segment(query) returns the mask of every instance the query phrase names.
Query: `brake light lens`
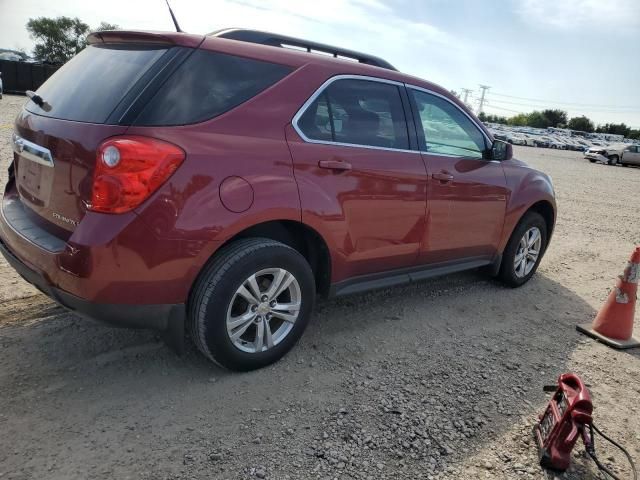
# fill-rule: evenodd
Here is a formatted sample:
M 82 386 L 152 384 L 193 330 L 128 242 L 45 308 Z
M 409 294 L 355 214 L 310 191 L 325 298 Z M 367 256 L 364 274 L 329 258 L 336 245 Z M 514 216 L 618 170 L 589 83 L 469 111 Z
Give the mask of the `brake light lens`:
M 134 209 L 151 196 L 171 176 L 184 160 L 185 154 L 182 149 L 171 143 L 147 137 L 135 136 L 121 136 L 108 139 L 99 146 L 93 180 L 91 204 L 87 207 L 92 211 L 107 213 L 123 213 Z

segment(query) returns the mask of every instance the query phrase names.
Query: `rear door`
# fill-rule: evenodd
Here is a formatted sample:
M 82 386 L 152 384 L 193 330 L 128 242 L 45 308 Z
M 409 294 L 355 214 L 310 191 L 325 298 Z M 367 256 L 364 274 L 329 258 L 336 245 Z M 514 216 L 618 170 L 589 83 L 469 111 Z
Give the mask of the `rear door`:
M 37 92 L 41 99 L 30 100 L 16 119 L 13 142 L 17 192 L 21 201 L 31 212 L 63 231 L 71 232 L 82 218 L 91 198 L 91 187 L 97 147 L 105 138 L 125 133 L 127 125 L 119 125 L 117 120 L 132 100 L 148 82 L 148 78 L 176 52 L 166 45 L 114 44 L 89 46 L 50 77 Z
M 466 259 L 489 259 L 496 255 L 503 228 L 508 190 L 502 166 L 499 162 L 482 159 L 490 141 L 484 133 L 462 109 L 441 95 L 421 89 L 408 88 L 418 132 L 418 142 L 430 174 L 426 237 L 421 259 L 429 264 Z
M 286 131 L 293 158 L 295 176 L 299 186 L 303 221 L 313 226 L 335 245 L 333 280 L 337 281 L 352 276 L 395 269 L 412 265 L 416 262 L 424 232 L 427 179 L 424 164 L 418 151 L 410 149 L 409 133 L 405 111 L 408 107 L 402 83 L 359 77 L 334 77 L 309 100 L 294 119 L 292 128 Z

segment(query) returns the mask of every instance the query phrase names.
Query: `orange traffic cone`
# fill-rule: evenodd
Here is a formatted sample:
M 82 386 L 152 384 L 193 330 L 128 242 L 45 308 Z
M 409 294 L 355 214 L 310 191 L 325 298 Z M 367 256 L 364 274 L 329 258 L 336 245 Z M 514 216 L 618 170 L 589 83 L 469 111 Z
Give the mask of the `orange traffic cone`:
M 605 304 L 596 317 L 592 325 L 577 325 L 577 330 L 617 349 L 626 349 L 640 346 L 640 341 L 632 337 L 638 282 L 640 278 L 640 246 L 636 248 L 623 273 L 619 278 L 616 287 L 610 294 Z

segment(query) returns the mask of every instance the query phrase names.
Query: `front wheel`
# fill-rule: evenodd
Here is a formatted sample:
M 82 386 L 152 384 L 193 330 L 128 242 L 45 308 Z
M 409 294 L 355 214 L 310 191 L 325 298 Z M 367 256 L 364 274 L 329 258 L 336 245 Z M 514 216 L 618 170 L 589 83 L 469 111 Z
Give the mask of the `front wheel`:
M 226 368 L 243 371 L 261 368 L 278 360 L 292 348 L 305 330 L 311 314 L 315 297 L 315 283 L 312 271 L 307 261 L 300 253 L 284 244 L 268 239 L 257 238 L 240 240 L 231 244 L 215 255 L 212 261 L 205 269 L 196 283 L 189 305 L 189 330 L 196 346 L 207 357 Z
M 541 215 L 535 212 L 527 212 L 514 231 L 504 251 L 499 275 L 500 279 L 508 285 L 514 287 L 519 287 L 528 281 L 533 275 L 537 269 L 547 246 L 547 229 L 545 220 Z

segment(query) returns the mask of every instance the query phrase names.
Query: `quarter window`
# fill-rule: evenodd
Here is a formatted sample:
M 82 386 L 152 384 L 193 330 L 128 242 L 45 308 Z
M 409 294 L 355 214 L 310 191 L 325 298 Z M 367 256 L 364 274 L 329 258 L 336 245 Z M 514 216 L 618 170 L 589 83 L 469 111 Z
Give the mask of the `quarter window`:
M 429 153 L 470 158 L 483 158 L 483 153 L 486 149 L 485 138 L 479 128 L 457 107 L 441 97 L 424 92 L 410 89 L 417 109 L 420 149 Z
M 408 133 L 405 115 L 398 87 L 391 84 L 366 80 L 343 79 L 333 82 L 321 93 L 298 120 L 298 127 L 307 139 L 348 144 L 401 149 L 409 149 Z
M 290 67 L 263 61 L 198 49 L 194 52 L 165 83 L 136 120 L 135 125 L 180 125 L 201 122 L 220 115 L 254 97 L 286 76 L 292 71 Z

